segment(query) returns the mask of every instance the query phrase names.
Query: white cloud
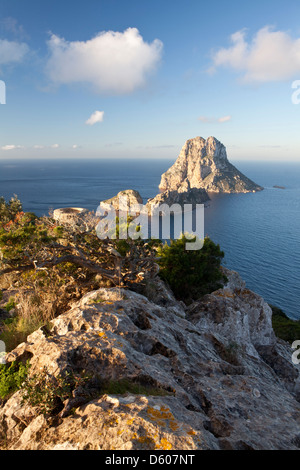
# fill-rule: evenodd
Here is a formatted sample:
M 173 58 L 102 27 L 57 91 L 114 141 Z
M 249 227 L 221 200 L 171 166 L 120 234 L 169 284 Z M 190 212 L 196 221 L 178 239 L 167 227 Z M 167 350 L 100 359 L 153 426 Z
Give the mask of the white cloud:
M 13 41 L 9 41 L 5 39 L 0 39 L 0 65 L 4 65 L 10 63 L 17 63 L 22 61 L 25 55 L 29 52 L 29 48 L 27 44 Z
M 103 93 L 122 94 L 132 92 L 145 84 L 147 76 L 156 69 L 161 57 L 162 43 L 156 39 L 151 43 L 145 42 L 136 28 L 129 28 L 122 33 L 110 31 L 100 33 L 90 40 L 69 42 L 53 34 L 48 42 L 48 46 L 51 54 L 46 67 L 46 71 L 51 81 L 57 84 L 67 84 L 79 82 L 91 83 L 96 92 Z
M 231 116 L 229 115 L 218 118 L 203 116 L 201 116 L 197 119 L 204 123 L 210 123 L 208 124 L 217 123 L 222 123 L 227 122 L 231 120 Z
M 7 151 L 12 150 L 20 149 L 24 148 L 24 146 L 16 145 L 12 144 L 10 145 L 6 145 L 1 147 L 1 150 Z
M 56 149 L 60 147 L 60 145 L 58 144 L 54 144 L 50 146 L 52 147 L 50 148 Z
M 264 82 L 288 80 L 300 73 L 300 38 L 293 39 L 287 32 L 281 31 L 273 31 L 270 26 L 266 26 L 257 32 L 250 42 L 245 40 L 246 34 L 244 30 L 234 33 L 231 37 L 232 46 L 226 48 L 222 48 L 213 54 L 214 67 L 209 70 L 215 70 L 217 67 L 224 66 L 243 72 L 243 81 L 248 82 Z
M 42 145 L 34 145 L 33 148 L 36 149 L 42 149 L 45 147 Z
M 103 122 L 104 116 L 104 112 L 102 111 L 95 111 L 89 118 L 86 122 L 87 125 L 93 125 L 99 122 Z
M 218 122 L 221 123 L 227 122 L 231 120 L 231 116 L 229 115 L 225 116 L 220 118 L 218 118 Z

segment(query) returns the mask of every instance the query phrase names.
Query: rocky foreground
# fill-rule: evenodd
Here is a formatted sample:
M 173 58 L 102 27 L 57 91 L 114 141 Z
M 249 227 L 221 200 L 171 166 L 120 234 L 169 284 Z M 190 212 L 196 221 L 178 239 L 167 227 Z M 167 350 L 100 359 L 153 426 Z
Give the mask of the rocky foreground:
M 92 379 L 76 389 L 57 414 L 51 417 L 40 412 L 39 408 L 22 403 L 22 389 L 15 393 L 0 409 L 0 435 L 3 449 L 73 449 L 164 450 L 228 449 L 241 450 L 256 449 L 296 449 L 300 447 L 300 404 L 299 369 L 292 362 L 290 345 L 276 338 L 271 325 L 271 309 L 261 297 L 247 289 L 237 273 L 226 270 L 228 281 L 227 285 L 187 307 L 176 301 L 165 285 L 158 279 L 151 281 L 143 295 L 126 289 L 104 288 L 88 293 L 67 312 L 53 320 L 51 330 L 46 333 L 42 328 L 29 336 L 27 341 L 8 354 L 7 361 L 23 361 L 30 359 L 30 375 L 38 374 L 46 367 L 48 374 L 59 376 L 68 371 L 90 375 Z M 101 393 L 100 383 L 121 382 L 123 378 L 137 385 L 137 391 L 124 393 Z

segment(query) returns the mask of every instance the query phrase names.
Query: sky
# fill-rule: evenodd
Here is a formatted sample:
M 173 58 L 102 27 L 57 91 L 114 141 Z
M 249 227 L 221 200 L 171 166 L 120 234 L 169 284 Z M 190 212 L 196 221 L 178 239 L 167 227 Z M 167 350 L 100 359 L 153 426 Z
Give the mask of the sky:
M 0 0 L 0 159 L 31 158 L 166 158 L 175 160 L 186 140 L 198 136 L 205 137 L 214 136 L 226 146 L 229 160 L 300 161 L 300 0 L 264 0 L 248 2 L 233 0 L 216 0 L 209 2 L 197 0 L 43 0 Z

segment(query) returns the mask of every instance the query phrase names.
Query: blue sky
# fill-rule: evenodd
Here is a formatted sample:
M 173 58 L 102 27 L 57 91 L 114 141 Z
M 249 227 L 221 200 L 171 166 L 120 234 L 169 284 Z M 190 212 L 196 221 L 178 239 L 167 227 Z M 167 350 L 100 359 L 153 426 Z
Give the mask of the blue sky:
M 191 137 L 213 135 L 225 144 L 230 160 L 286 160 L 300 161 L 300 104 L 292 103 L 292 83 L 300 78 L 300 1 L 265 0 L 243 3 L 239 1 L 159 0 L 79 0 L 0 0 L 0 79 L 6 84 L 6 104 L 0 104 L 0 158 L 170 158 L 175 160 L 185 141 Z

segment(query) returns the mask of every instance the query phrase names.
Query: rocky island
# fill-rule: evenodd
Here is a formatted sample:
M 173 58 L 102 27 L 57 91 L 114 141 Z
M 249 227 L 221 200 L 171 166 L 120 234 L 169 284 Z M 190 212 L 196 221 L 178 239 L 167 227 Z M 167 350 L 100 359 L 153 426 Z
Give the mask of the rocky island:
M 186 141 L 176 161 L 161 177 L 159 188 L 162 192 L 148 202 L 154 204 L 165 202 L 194 202 L 195 200 L 200 204 L 209 200 L 209 193 L 243 193 L 261 191 L 262 187 L 252 181 L 244 175 L 233 165 L 228 160 L 225 146 L 214 137 L 208 137 L 206 140 L 200 136 Z
M 147 201 L 145 208 L 150 213 L 152 207 L 164 204 L 172 205 L 173 204 L 202 204 L 210 200 L 209 193 L 243 193 L 260 191 L 264 189 L 243 174 L 233 165 L 228 160 L 225 146 L 214 137 L 208 137 L 206 141 L 203 137 L 196 137 L 186 141 L 176 161 L 166 172 L 161 175 L 161 180 L 159 185 L 160 193 Z M 101 201 L 100 205 L 103 210 L 108 210 L 111 206 L 116 210 L 129 210 L 129 208 L 143 204 L 143 199 L 139 192 L 131 189 L 127 189 L 119 192 L 116 196 L 104 201 Z M 121 200 L 121 207 L 118 206 Z

